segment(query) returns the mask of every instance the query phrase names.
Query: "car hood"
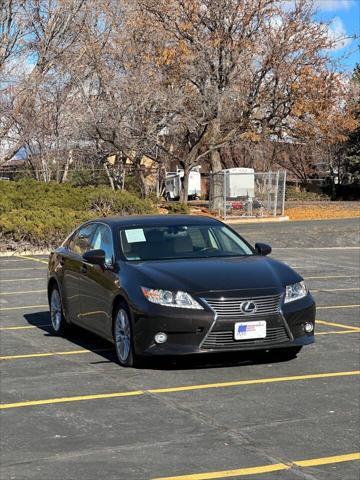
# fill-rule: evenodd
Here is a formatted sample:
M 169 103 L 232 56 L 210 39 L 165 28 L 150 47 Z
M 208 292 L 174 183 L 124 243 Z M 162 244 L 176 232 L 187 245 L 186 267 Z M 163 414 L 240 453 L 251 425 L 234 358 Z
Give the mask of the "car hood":
M 270 258 L 255 255 L 251 256 L 224 258 L 210 258 L 152 261 L 127 263 L 127 267 L 132 271 L 140 285 L 152 288 L 158 288 L 172 290 L 181 290 L 196 294 L 234 290 L 247 290 L 262 289 L 281 291 L 285 285 L 295 283 L 302 280 L 302 277 L 295 272 L 288 266 Z

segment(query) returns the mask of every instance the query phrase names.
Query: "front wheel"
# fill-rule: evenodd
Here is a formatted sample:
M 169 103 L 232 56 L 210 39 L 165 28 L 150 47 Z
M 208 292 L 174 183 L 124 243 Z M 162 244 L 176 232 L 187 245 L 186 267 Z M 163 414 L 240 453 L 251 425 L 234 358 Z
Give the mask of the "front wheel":
M 113 333 L 116 353 L 118 361 L 123 367 L 134 367 L 137 362 L 137 357 L 134 352 L 131 323 L 129 311 L 126 305 L 121 304 L 118 308 L 115 314 L 114 321 Z
M 50 299 L 50 315 L 51 321 L 52 333 L 59 336 L 63 336 L 68 329 L 68 325 L 65 319 L 63 312 L 61 298 L 58 288 L 54 287 L 51 292 Z

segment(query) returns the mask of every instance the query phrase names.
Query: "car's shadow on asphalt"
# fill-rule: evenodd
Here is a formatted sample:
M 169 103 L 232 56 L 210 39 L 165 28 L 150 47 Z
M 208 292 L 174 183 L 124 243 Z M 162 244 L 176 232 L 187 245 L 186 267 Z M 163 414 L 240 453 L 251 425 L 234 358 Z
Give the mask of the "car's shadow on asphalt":
M 80 327 L 72 326 L 69 332 L 64 339 L 64 340 L 84 349 L 92 351 L 103 357 L 107 361 L 112 361 L 116 362 L 116 358 L 112 344 L 98 336 Z M 24 314 L 25 319 L 29 325 L 34 326 L 43 331 L 45 337 L 51 337 L 53 336 L 50 323 L 51 323 L 49 310 L 48 311 Z M 64 350 L 72 350 L 69 348 L 64 348 Z M 100 363 L 98 362 L 90 362 L 93 363 Z
M 178 356 L 142 357 L 140 364 L 138 368 L 156 370 L 184 370 L 232 367 L 250 365 L 257 365 L 282 362 L 287 361 L 278 354 L 274 354 L 269 351 L 247 351 L 245 352 L 205 353 L 192 355 Z M 74 326 L 66 336 L 66 340 L 77 346 L 91 351 L 102 357 L 103 360 L 89 362 L 93 364 L 117 362 L 115 352 L 112 344 L 96 335 L 81 328 Z M 50 324 L 50 315 L 48 311 L 24 314 L 24 317 L 28 324 L 36 327 L 44 332 L 44 336 L 52 336 Z

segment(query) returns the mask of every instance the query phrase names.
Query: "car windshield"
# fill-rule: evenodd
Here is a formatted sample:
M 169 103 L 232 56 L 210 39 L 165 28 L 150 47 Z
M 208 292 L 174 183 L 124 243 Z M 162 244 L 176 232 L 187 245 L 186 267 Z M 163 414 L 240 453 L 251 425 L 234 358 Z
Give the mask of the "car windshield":
M 223 257 L 253 255 L 253 252 L 245 242 L 225 226 L 219 225 L 174 225 L 169 226 L 155 226 L 142 228 L 138 227 L 124 228 L 120 230 L 121 247 L 126 260 L 133 261 L 196 258 Z

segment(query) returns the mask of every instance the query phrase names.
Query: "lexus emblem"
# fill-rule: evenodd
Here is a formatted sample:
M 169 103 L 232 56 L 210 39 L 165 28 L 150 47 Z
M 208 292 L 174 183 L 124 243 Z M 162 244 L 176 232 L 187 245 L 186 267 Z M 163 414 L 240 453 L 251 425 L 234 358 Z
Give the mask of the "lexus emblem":
M 245 314 L 251 314 L 256 312 L 257 310 L 257 305 L 252 301 L 245 301 L 240 304 L 240 310 Z

